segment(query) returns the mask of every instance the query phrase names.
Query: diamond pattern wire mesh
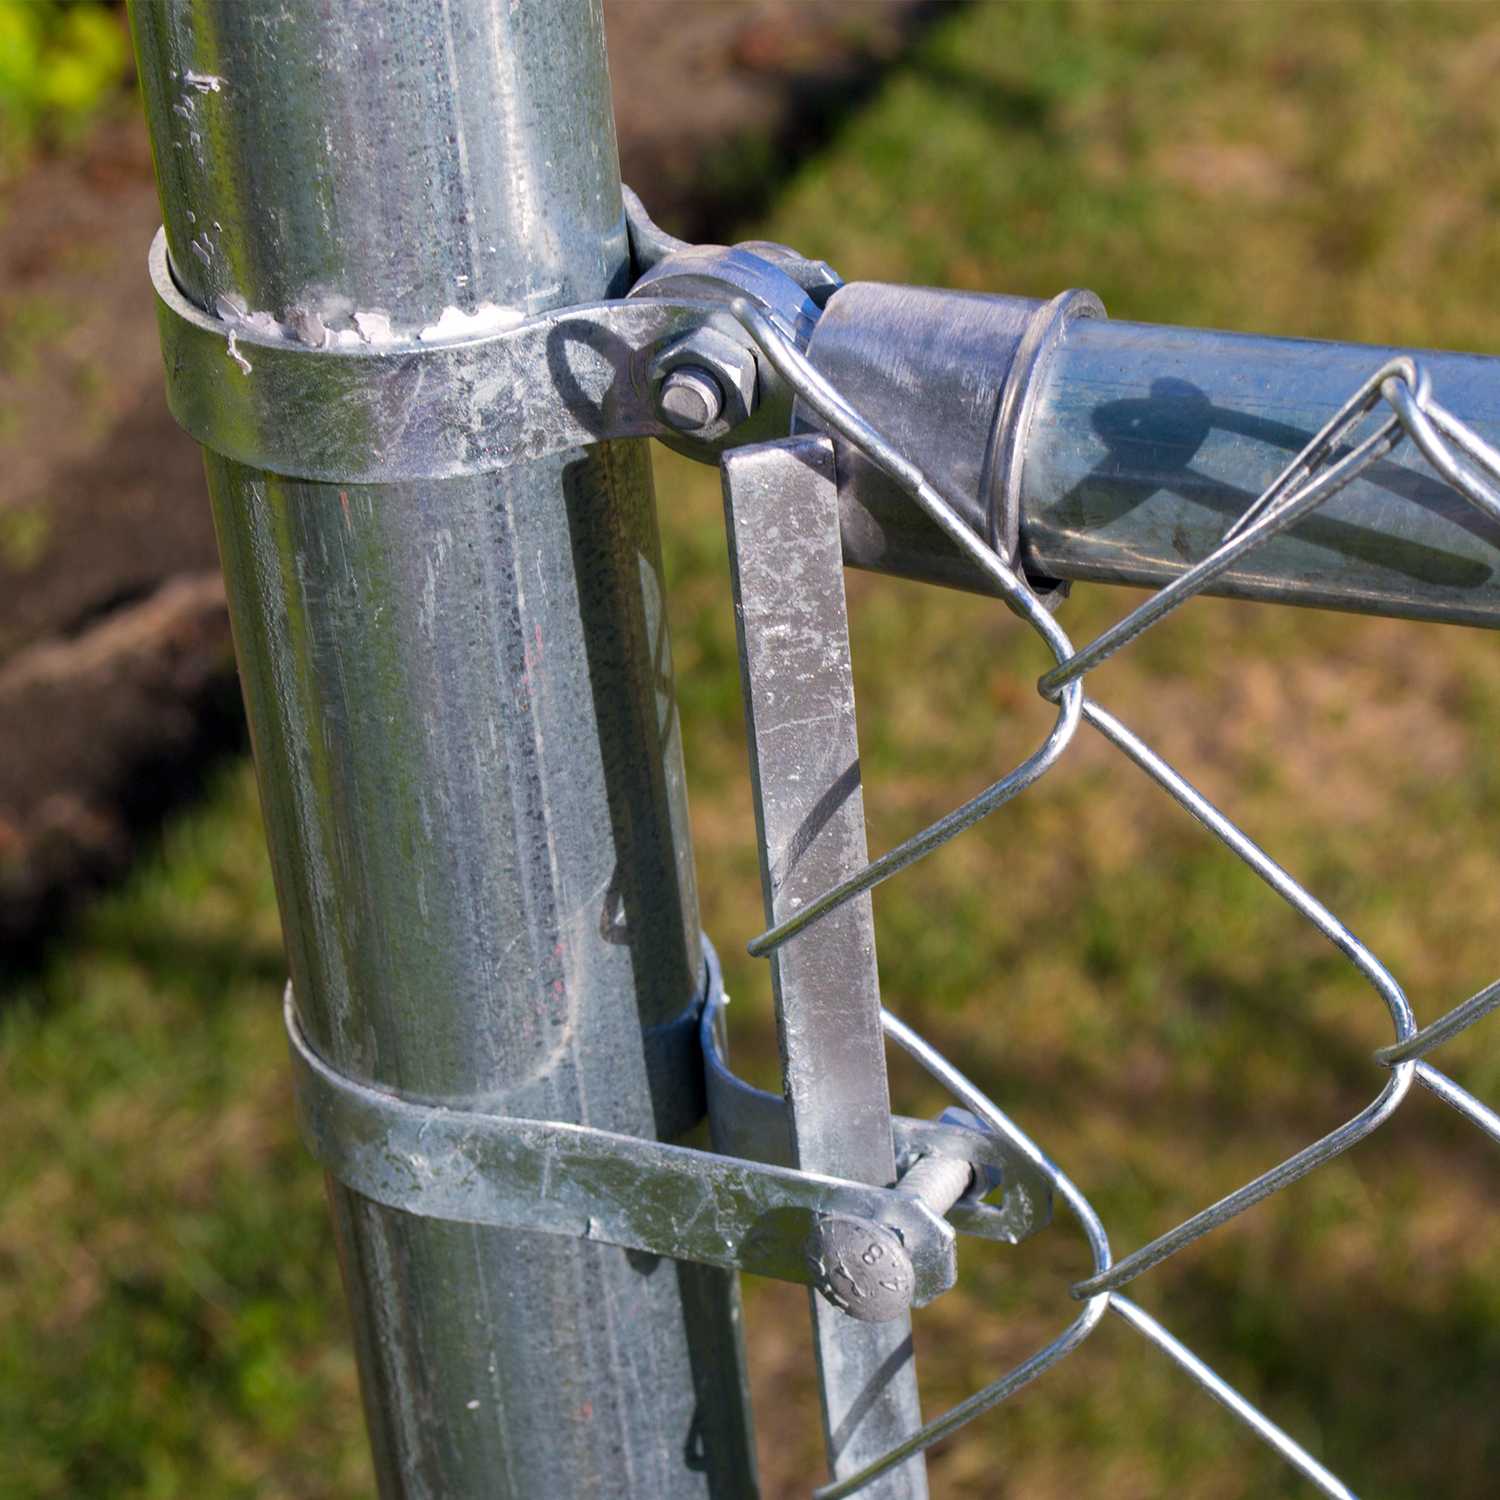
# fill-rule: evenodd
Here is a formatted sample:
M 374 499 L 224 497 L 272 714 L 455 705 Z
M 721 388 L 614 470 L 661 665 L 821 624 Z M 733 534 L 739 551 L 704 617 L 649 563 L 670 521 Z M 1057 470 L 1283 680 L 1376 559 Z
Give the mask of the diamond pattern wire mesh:
M 1049 735 L 1032 755 L 978 796 L 871 863 L 750 943 L 750 952 L 762 956 L 858 894 L 885 880 L 1043 778 L 1085 721 L 1150 777 L 1332 943 L 1370 984 L 1390 1015 L 1396 1040 L 1373 1055 L 1384 1079 L 1369 1104 L 1347 1122 L 1118 1261 L 1114 1257 L 1103 1225 L 1081 1190 L 1010 1118 L 907 1025 L 886 1012 L 885 1033 L 1041 1171 L 1078 1222 L 1093 1254 L 1093 1273 L 1070 1289 L 1083 1308 L 1063 1332 L 1031 1356 L 862 1470 L 815 1492 L 818 1500 L 841 1500 L 1013 1394 L 1078 1347 L 1109 1311 L 1163 1352 L 1325 1495 L 1352 1499 L 1354 1492 L 1125 1295 L 1120 1288 L 1190 1243 L 1315 1170 L 1374 1132 L 1392 1116 L 1416 1080 L 1499 1143 L 1500 1116 L 1427 1061 L 1425 1055 L 1500 1006 L 1500 979 L 1420 1029 L 1404 992 L 1391 973 L 1336 916 L 1116 717 L 1084 694 L 1083 678 L 1091 670 L 1203 589 L 1242 556 L 1304 517 L 1404 440 L 1414 442 L 1438 474 L 1481 513 L 1500 523 L 1500 455 L 1435 399 L 1421 365 L 1404 355 L 1382 364 L 1227 531 L 1216 549 L 1080 650 L 1076 648 L 1019 574 L 975 535 L 922 472 L 867 423 L 753 304 L 740 299 L 732 310 L 778 373 L 826 424 L 888 473 L 957 546 L 995 581 L 1008 605 L 1040 634 L 1057 661 L 1037 687 L 1059 710 Z

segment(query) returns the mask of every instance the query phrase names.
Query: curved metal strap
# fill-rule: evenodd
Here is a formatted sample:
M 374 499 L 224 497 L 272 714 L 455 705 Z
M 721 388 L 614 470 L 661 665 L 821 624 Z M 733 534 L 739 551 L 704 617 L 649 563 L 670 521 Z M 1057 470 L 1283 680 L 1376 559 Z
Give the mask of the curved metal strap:
M 652 358 L 662 346 L 706 325 L 741 339 L 737 322 L 723 309 L 687 299 L 642 297 L 570 307 L 436 342 L 371 341 L 352 331 L 319 330 L 323 343 L 306 343 L 265 315 L 211 316 L 184 296 L 173 281 L 163 232 L 158 231 L 149 254 L 172 415 L 199 443 L 233 460 L 275 473 L 328 483 L 353 484 L 443 478 L 495 470 L 612 438 L 667 434 L 654 412 L 650 378 Z
M 954 1230 L 912 1195 L 572 1124 L 490 1115 L 425 1103 L 369 1087 L 332 1069 L 312 1048 L 299 1023 L 290 986 L 284 1003 L 300 1123 L 309 1149 L 334 1177 L 366 1198 L 420 1216 L 582 1238 L 815 1286 L 827 1277 L 813 1250 L 817 1231 L 829 1219 L 844 1220 L 874 1238 L 900 1245 L 910 1263 L 911 1300 L 920 1306 L 951 1287 L 955 1278 Z

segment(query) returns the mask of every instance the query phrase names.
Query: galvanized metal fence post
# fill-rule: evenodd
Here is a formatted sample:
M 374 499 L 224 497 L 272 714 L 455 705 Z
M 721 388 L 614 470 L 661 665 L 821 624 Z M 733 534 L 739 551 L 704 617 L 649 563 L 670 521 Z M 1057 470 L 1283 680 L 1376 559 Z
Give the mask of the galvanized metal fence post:
M 649 1077 L 643 1031 L 692 1012 L 703 976 L 651 483 L 643 442 L 623 441 L 460 477 L 340 486 L 288 478 L 205 453 L 300 1024 L 319 1054 L 346 1075 L 431 1102 L 653 1135 L 695 1115 L 702 1082 L 689 1067 Z M 598 0 L 495 6 L 488 0 L 243 3 L 232 0 L 137 0 L 133 24 L 174 278 L 188 297 L 229 325 L 228 356 L 250 366 L 234 326 L 329 350 L 357 341 L 400 351 L 626 289 L 629 267 Z M 427 1219 L 375 1204 L 329 1184 L 381 1494 L 413 1497 L 742 1496 L 755 1490 L 733 1274 L 588 1243 Z

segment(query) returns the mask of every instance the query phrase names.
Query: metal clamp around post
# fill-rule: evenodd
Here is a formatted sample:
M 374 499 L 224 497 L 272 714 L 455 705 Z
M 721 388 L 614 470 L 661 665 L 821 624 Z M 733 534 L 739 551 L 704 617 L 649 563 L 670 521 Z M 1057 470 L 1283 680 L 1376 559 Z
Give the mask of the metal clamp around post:
M 495 470 L 614 438 L 674 435 L 658 414 L 651 370 L 659 350 L 705 328 L 743 343 L 743 332 L 723 307 L 688 298 L 647 296 L 563 308 L 534 317 L 513 316 L 467 336 L 398 341 L 349 329 L 336 332 L 317 326 L 322 342 L 312 343 L 268 316 L 226 308 L 224 318 L 206 312 L 181 293 L 172 276 L 163 232 L 156 234 L 149 256 L 172 415 L 199 443 L 237 462 L 292 477 L 343 485 L 443 478 Z
M 241 463 L 292 477 L 340 485 L 445 478 L 494 470 L 616 438 L 655 436 L 693 457 L 715 462 L 731 433 L 736 444 L 783 435 L 790 422 L 790 399 L 768 371 L 757 380 L 755 358 L 726 303 L 746 294 L 804 345 L 827 297 L 841 282 L 825 263 L 805 259 L 786 247 L 760 242 L 734 247 L 687 245 L 655 227 L 634 193 L 625 190 L 626 228 L 641 275 L 629 297 L 551 310 L 536 316 L 499 308 L 452 331 L 444 324 L 396 339 L 380 314 L 353 314 L 350 327 L 333 329 L 311 316 L 289 323 L 227 303 L 207 312 L 182 293 L 174 280 L 163 230 L 154 238 L 148 258 L 167 373 L 168 403 L 175 419 L 203 446 Z M 662 355 L 696 337 L 729 345 L 746 368 L 743 410 L 690 437 L 662 404 Z
M 336 1179 L 371 1200 L 425 1217 L 584 1238 L 668 1257 L 747 1271 L 805 1285 L 827 1281 L 819 1256 L 828 1223 L 881 1248 L 882 1276 L 899 1287 L 887 1317 L 924 1304 L 952 1286 L 956 1275 L 955 1228 L 912 1194 L 570 1124 L 491 1115 L 423 1103 L 372 1088 L 334 1070 L 314 1051 L 299 1024 L 290 987 L 284 1004 L 302 1132 L 311 1152 Z M 716 1005 L 721 994 L 716 963 L 710 963 L 708 1006 Z

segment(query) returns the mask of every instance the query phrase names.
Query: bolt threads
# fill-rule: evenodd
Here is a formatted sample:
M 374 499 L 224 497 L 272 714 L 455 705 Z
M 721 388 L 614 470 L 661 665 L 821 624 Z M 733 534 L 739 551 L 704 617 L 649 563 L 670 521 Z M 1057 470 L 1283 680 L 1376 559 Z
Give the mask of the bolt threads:
M 920 1158 L 899 1180 L 897 1186 L 902 1190 L 914 1194 L 935 1213 L 943 1216 L 973 1186 L 974 1170 L 970 1163 L 960 1158 L 930 1155 Z

